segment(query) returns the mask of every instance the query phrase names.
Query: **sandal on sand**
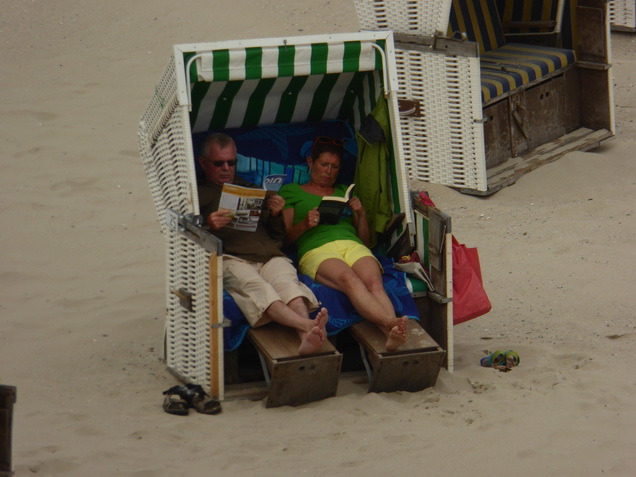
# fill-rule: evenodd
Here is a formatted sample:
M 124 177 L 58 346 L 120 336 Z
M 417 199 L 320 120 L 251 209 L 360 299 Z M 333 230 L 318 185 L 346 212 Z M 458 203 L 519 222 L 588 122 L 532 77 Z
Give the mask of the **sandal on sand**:
M 504 353 L 505 358 L 504 359 L 506 368 L 509 369 L 519 365 L 520 361 L 520 359 L 519 355 L 515 351 L 509 350 Z
M 189 411 L 189 405 L 183 394 L 187 389 L 182 386 L 173 386 L 173 387 L 163 392 L 165 396 L 163 404 L 163 408 L 166 413 L 178 415 L 188 415 Z
M 480 360 L 481 366 L 486 367 L 493 367 L 498 368 L 502 366 L 505 366 L 506 362 L 506 354 L 502 351 L 495 351 Z
M 200 385 L 191 384 L 187 384 L 187 394 L 186 398 L 190 406 L 200 413 L 205 414 L 219 414 L 222 410 L 221 403 L 208 395 Z

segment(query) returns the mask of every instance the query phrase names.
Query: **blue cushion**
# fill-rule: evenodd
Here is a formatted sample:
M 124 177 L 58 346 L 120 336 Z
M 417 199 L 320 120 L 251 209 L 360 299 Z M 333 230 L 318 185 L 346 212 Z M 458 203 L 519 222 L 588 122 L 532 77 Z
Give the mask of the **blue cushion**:
M 545 76 L 563 69 L 577 61 L 574 50 L 533 45 L 511 43 L 483 54 L 480 59 L 481 73 L 482 101 L 486 101 L 530 83 Z
M 340 120 L 330 120 L 326 121 L 290 124 L 279 124 L 242 128 L 234 128 L 193 134 L 193 143 L 195 162 L 198 174 L 202 173 L 198 161 L 202 145 L 209 132 L 222 132 L 231 136 L 237 145 L 237 172 L 243 179 L 260 186 L 264 177 L 270 174 L 287 174 L 286 183 L 308 181 L 306 158 L 310 153 L 313 142 L 317 136 L 327 136 L 342 139 L 344 143 L 343 163 L 338 181 L 340 183 L 350 183 L 354 180 L 357 154 L 357 145 L 355 132 L 347 122 Z

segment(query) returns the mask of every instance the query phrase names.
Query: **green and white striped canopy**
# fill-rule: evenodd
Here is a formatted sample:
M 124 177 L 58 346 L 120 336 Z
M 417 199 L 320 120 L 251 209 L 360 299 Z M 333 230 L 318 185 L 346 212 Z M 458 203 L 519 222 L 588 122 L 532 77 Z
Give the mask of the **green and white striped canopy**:
M 364 41 L 347 41 L 227 48 L 193 52 L 183 52 L 183 65 L 188 69 L 191 109 L 190 119 L 193 133 L 233 127 L 244 127 L 267 124 L 292 123 L 330 119 L 345 119 L 356 128 L 372 109 L 383 87 L 383 61 L 374 44 L 382 45 L 382 40 Z

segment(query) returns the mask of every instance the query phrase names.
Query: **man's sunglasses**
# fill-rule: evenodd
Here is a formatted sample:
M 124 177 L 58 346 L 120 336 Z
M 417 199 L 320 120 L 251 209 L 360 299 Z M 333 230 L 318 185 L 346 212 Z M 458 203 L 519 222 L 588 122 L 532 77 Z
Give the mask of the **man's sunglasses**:
M 326 136 L 318 136 L 315 140 L 312 146 L 312 151 L 319 145 L 330 145 L 335 146 L 342 149 L 344 145 L 344 141 L 340 139 L 333 138 Z
M 208 161 L 215 167 L 220 168 L 227 164 L 229 168 L 230 167 L 235 167 L 238 161 L 234 160 L 230 160 L 228 161 Z

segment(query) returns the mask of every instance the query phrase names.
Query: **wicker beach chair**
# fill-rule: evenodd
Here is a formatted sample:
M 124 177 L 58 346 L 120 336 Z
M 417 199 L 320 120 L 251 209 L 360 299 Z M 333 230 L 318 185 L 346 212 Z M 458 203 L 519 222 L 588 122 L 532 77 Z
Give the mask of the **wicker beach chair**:
M 219 42 L 177 46 L 139 126 L 140 150 L 166 245 L 167 260 L 165 357 L 168 368 L 183 381 L 198 383 L 220 400 L 245 395 L 245 382 L 236 387 L 227 381 L 238 365 L 232 351 L 245 344 L 243 339 L 248 332 L 263 360 L 269 406 L 299 404 L 335 394 L 341 356 L 332 346 L 319 355 L 303 358 L 295 355 L 284 333 L 273 334 L 266 330 L 247 330 L 221 283 L 222 243 L 201 226 L 197 188 L 196 152 L 200 138 L 210 131 L 228 131 L 239 144 L 238 151 L 250 165 L 243 173 L 288 172 L 290 180 L 297 180 L 303 158 L 292 139 L 299 131 L 309 137 L 336 124 L 343 125 L 355 135 L 381 98 L 385 98 L 392 137 L 386 139 L 390 152 L 387 177 L 393 221 L 383 234 L 384 251 L 391 256 L 416 249 L 424 259 L 435 288 L 413 293 L 421 324 L 437 346 L 410 350 L 433 358 L 425 362 L 409 356 L 387 367 L 402 365 L 418 370 L 424 366 L 432 367 L 433 373 L 419 373 L 418 386 L 432 386 L 441 365 L 453 367 L 450 261 L 450 218 L 436 209 L 413 204 L 402 153 L 393 42 L 391 32 L 362 33 Z M 261 143 L 253 154 L 248 153 L 247 139 L 267 135 L 278 140 Z M 407 377 L 398 385 L 384 381 L 382 390 L 412 389 Z M 384 369 L 387 360 L 381 350 L 365 349 L 365 353 L 378 355 Z
M 607 3 L 603 0 L 524 0 L 520 1 L 470 0 L 387 1 L 357 0 L 356 5 L 362 27 L 366 29 L 393 29 L 396 40 L 396 57 L 400 82 L 399 99 L 411 105 L 412 114 L 401 117 L 403 145 L 410 176 L 415 179 L 446 184 L 466 193 L 486 196 L 514 183 L 522 175 L 571 151 L 592 149 L 614 134 L 615 127 Z M 411 18 L 423 18 L 422 23 L 398 21 L 390 12 L 408 10 Z M 373 14 L 381 17 L 372 22 Z

